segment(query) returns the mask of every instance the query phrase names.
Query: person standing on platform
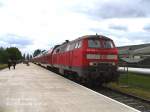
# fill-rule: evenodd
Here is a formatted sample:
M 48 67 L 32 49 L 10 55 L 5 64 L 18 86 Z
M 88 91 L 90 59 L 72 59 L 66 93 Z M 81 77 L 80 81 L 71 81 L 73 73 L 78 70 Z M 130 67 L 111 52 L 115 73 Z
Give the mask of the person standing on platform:
M 16 61 L 14 59 L 12 63 L 13 65 L 14 70 L 15 69 L 16 63 Z
M 9 58 L 8 63 L 8 65 L 9 71 L 12 64 L 12 62 Z

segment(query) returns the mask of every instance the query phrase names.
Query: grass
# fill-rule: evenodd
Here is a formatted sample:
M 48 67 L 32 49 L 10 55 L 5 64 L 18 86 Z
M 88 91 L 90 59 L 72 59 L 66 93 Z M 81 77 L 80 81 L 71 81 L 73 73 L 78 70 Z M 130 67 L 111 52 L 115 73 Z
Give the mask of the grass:
M 121 74 L 119 79 L 119 83 L 118 84 L 116 83 L 111 83 L 106 86 L 108 86 L 112 88 L 116 89 L 123 92 L 138 96 L 139 97 L 150 100 L 150 76 L 147 76 L 142 74 L 128 73 L 129 74 L 124 75 L 126 74 Z
M 0 64 L 0 70 L 6 68 L 7 66 L 7 64 Z
M 125 75 L 121 75 L 119 79 L 119 83 L 122 84 L 123 84 L 135 87 L 140 88 L 144 90 L 146 90 L 150 92 L 150 76 L 143 75 L 141 74 L 129 73 Z

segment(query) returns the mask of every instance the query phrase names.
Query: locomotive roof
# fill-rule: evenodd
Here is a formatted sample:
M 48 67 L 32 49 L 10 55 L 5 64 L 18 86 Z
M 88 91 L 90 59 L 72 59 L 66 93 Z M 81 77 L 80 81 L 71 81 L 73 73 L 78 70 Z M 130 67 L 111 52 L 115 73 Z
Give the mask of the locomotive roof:
M 108 40 L 113 40 L 107 37 L 102 35 L 96 35 L 98 34 L 94 35 L 87 35 L 83 36 L 71 41 L 67 40 L 63 43 L 59 45 L 56 45 L 51 49 L 50 50 L 40 54 L 33 58 L 37 58 L 43 55 L 47 55 L 47 54 L 51 53 L 56 49 L 66 45 L 69 43 L 70 43 L 81 40 L 88 38 L 91 38 L 89 39 L 94 38 L 98 38 Z
M 107 39 L 111 40 L 111 39 L 105 36 L 101 35 L 87 35 L 83 36 L 78 38 L 78 39 L 91 38 L 96 38 Z
M 97 38 L 109 40 L 113 40 L 107 37 L 102 35 L 96 35 L 98 34 L 94 35 L 88 35 L 82 36 L 74 40 L 66 42 L 65 42 L 61 45 L 69 43 L 80 40 L 88 38 Z
M 96 35 L 98 34 L 94 35 L 87 35 L 83 36 L 71 41 L 67 41 L 59 45 L 56 45 L 53 49 L 53 50 L 58 48 L 62 47 L 62 46 L 67 44 L 70 43 L 84 39 L 89 38 L 98 38 L 108 40 L 113 40 L 107 37 L 102 35 Z

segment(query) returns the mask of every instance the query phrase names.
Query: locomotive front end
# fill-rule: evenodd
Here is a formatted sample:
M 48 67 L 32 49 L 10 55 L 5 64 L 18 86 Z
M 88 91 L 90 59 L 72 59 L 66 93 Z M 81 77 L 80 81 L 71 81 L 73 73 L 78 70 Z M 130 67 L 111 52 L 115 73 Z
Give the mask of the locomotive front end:
M 114 44 L 113 40 L 110 39 L 106 37 L 102 36 L 94 36 L 96 37 L 91 37 L 87 38 L 86 43 L 86 49 L 84 53 L 85 57 L 84 62 L 84 66 L 85 66 L 83 71 L 84 77 L 88 79 L 89 80 L 95 80 L 100 82 L 101 83 L 106 83 L 110 82 L 115 81 L 117 80 L 119 75 L 118 74 L 117 70 L 118 62 L 118 51 Z

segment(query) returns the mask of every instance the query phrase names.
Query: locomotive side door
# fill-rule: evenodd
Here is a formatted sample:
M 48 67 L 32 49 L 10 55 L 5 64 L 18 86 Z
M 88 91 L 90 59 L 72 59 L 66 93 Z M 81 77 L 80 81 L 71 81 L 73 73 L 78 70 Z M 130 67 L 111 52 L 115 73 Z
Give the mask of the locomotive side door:
M 71 43 L 69 51 L 69 68 L 72 68 L 73 64 L 73 60 L 74 56 L 73 55 L 75 46 L 75 42 L 74 42 L 72 43 Z
M 71 44 L 68 44 L 67 47 L 66 52 L 67 50 L 66 55 L 66 64 L 69 70 L 71 67 L 71 56 L 72 58 L 71 53 L 72 55 L 71 50 Z
M 72 58 L 73 58 L 72 62 L 72 66 L 77 67 L 81 66 L 82 62 L 82 51 L 81 47 L 82 45 L 82 41 L 76 41 L 76 43 L 73 51 Z
M 73 56 L 73 51 L 70 51 L 69 54 L 69 68 L 72 68 L 72 64 Z

